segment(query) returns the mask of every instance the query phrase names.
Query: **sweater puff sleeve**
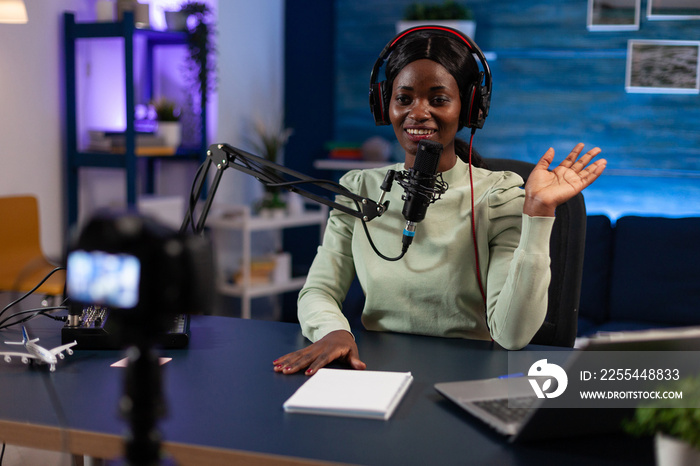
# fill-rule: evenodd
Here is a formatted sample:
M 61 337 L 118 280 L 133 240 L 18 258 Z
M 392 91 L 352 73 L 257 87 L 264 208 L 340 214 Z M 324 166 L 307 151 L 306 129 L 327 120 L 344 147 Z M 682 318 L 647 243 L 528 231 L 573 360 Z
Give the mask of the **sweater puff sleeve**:
M 487 283 L 487 313 L 488 325 L 491 336 L 498 344 L 507 349 L 516 350 L 526 346 L 540 327 L 546 315 L 547 305 L 547 294 L 551 276 L 550 266 L 549 243 L 554 217 L 530 217 L 522 212 L 524 191 L 515 185 L 519 177 L 512 176 L 514 186 L 503 186 L 489 194 L 489 241 Z
M 350 215 L 332 208 L 324 233 L 323 240 L 313 261 L 304 286 L 300 292 L 297 303 L 299 320 L 303 335 L 314 343 L 335 330 L 344 330 L 351 332 L 349 322 L 342 312 L 342 304 L 355 276 L 355 270 L 352 253 L 352 243 L 353 227 L 356 219 Z M 342 176 L 340 183 L 351 191 L 361 195 L 363 173 L 359 170 L 353 170 Z M 355 210 L 354 201 L 342 196 L 337 196 L 335 201 Z

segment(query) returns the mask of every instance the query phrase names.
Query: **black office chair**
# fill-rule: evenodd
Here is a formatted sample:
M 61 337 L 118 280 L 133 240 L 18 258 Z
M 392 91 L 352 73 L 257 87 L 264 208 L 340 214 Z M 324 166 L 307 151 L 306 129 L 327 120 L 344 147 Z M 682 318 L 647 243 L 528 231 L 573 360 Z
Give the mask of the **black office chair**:
M 550 241 L 551 273 L 551 280 L 548 293 L 548 307 L 545 321 L 531 341 L 532 344 L 573 347 L 576 336 L 585 244 L 586 224 L 586 210 L 583 196 L 581 193 L 558 207 Z M 489 169 L 495 171 L 510 171 L 518 174 L 526 181 L 535 164 L 527 162 L 507 159 L 483 158 Z

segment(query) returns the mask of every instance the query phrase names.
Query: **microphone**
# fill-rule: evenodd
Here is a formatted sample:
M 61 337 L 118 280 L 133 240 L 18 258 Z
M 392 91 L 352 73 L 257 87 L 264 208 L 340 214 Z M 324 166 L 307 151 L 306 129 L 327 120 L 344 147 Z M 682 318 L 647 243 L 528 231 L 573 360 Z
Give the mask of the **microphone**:
M 437 169 L 440 157 L 443 150 L 442 144 L 428 140 L 420 140 L 413 167 L 402 174 L 400 183 L 406 193 L 401 197 L 405 201 L 402 213 L 406 221 L 402 239 L 404 253 L 412 242 L 415 232 L 416 224 L 423 220 L 426 214 L 428 205 L 438 199 L 447 188 L 442 180 L 437 190 L 435 186 L 438 178 Z

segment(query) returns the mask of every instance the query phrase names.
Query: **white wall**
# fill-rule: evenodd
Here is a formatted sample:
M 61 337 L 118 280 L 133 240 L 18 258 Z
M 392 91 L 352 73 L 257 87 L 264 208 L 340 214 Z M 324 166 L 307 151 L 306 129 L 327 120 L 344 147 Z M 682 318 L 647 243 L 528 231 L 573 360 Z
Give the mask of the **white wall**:
M 224 142 L 246 150 L 252 150 L 247 140 L 253 136 L 251 126 L 254 119 L 260 119 L 268 125 L 278 123 L 283 112 L 284 34 L 284 0 L 253 1 L 243 0 L 220 0 L 219 5 L 220 18 L 218 47 L 222 55 L 219 65 L 219 77 L 218 138 L 214 142 Z M 249 204 L 259 199 L 263 191 L 262 185 L 250 176 L 229 169 L 223 178 L 215 199 L 217 203 L 236 202 Z
M 64 144 L 62 98 L 63 91 L 61 30 L 62 12 L 68 9 L 84 16 L 90 2 L 83 0 L 47 1 L 41 0 L 25 0 L 29 21 L 26 25 L 0 24 L 0 100 L 2 107 L 2 121 L 0 125 L 0 195 L 19 194 L 34 194 L 38 197 L 40 206 L 40 221 L 43 232 L 42 243 L 46 254 L 59 257 L 62 248 L 63 148 Z M 3 223 L 3 228 L 12 227 Z
M 78 21 L 93 20 L 95 0 L 25 0 L 29 21 L 26 25 L 0 24 L 0 102 L 2 109 L 0 128 L 0 195 L 33 194 L 39 198 L 42 245 L 46 254 L 55 258 L 60 257 L 64 248 L 63 227 L 65 190 L 63 186 L 64 132 L 62 17 L 64 11 L 74 11 Z M 212 104 L 209 119 L 211 125 L 210 142 L 227 142 L 241 147 L 250 117 L 257 115 L 266 118 L 279 115 L 283 106 L 283 0 L 256 2 L 245 0 L 209 0 L 210 4 L 219 9 L 218 33 L 219 71 L 218 98 Z M 237 184 L 228 173 L 217 196 L 217 201 L 234 203 L 250 201 L 249 191 L 260 188 L 250 179 Z M 111 183 L 98 183 L 106 198 L 123 187 L 122 177 L 110 174 Z M 140 0 L 152 4 L 151 15 L 155 21 L 158 14 L 154 9 L 166 4 L 179 5 L 177 0 Z M 251 183 L 254 187 L 246 189 L 242 183 Z M 83 192 L 83 198 L 92 194 Z

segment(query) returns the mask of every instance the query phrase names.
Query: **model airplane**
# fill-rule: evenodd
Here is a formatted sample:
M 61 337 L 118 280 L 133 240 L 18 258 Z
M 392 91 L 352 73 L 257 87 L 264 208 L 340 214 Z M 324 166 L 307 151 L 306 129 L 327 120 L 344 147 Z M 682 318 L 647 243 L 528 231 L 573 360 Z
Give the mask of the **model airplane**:
M 23 338 L 21 342 L 4 342 L 9 345 L 23 345 L 27 351 L 26 353 L 18 352 L 0 352 L 0 356 L 4 357 L 5 362 L 11 362 L 11 357 L 20 357 L 23 364 L 28 364 L 31 359 L 41 364 L 48 364 L 50 367 L 50 371 L 55 371 L 57 358 L 64 359 L 63 350 L 69 355 L 73 354 L 71 347 L 77 345 L 76 341 L 50 349 L 45 348 L 36 344 L 39 338 L 29 339 L 25 327 L 22 327 L 22 332 Z

